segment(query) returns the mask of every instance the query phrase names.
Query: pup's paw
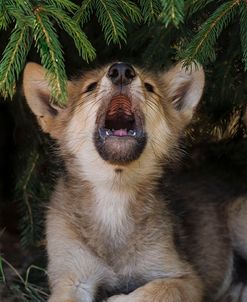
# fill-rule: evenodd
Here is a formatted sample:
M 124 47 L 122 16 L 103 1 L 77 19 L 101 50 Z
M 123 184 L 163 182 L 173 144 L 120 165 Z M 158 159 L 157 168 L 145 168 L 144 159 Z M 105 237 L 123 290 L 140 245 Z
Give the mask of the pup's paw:
M 92 302 L 92 300 L 84 299 L 84 297 L 78 298 L 79 299 L 75 298 L 69 298 L 59 295 L 61 296 L 57 295 L 52 295 L 47 302 Z
M 107 299 L 105 302 L 153 302 L 150 299 L 150 297 L 147 297 L 145 298 L 144 292 L 140 291 L 141 290 L 137 290 L 127 295 L 123 294 L 119 295 L 115 295 Z
M 55 296 L 53 296 L 49 298 L 48 302 L 77 302 L 77 301 L 69 299 L 63 300 L 65 299 Z
M 70 297 L 70 295 L 69 295 L 65 293 L 65 294 L 61 292 L 62 293 L 55 293 L 55 294 L 53 293 L 50 297 L 47 302 L 80 302 L 74 298 Z
M 104 301 L 105 302 L 124 302 L 131 301 L 129 295 L 126 295 L 122 294 L 120 295 L 115 295 L 111 297 Z

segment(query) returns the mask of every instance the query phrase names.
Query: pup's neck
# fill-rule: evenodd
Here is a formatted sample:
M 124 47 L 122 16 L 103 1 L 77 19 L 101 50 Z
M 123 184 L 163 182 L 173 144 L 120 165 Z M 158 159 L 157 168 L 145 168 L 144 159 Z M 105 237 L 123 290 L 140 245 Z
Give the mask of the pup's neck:
M 85 209 L 89 220 L 95 232 L 100 232 L 104 237 L 112 238 L 111 242 L 113 242 L 118 246 L 120 246 L 126 242 L 128 237 L 135 228 L 137 218 L 142 216 L 141 212 L 145 211 L 145 204 L 150 204 L 145 202 L 145 199 L 149 199 L 156 187 L 157 183 L 157 169 L 151 173 L 144 174 L 140 168 L 130 167 L 115 167 L 108 164 L 103 168 L 85 171 L 83 173 L 79 173 L 79 181 L 86 181 L 89 185 L 91 193 L 90 202 L 88 200 L 88 204 L 91 210 Z
M 111 188 L 108 186 L 104 188 L 102 187 L 93 187 L 93 195 L 95 199 L 93 203 L 93 218 L 96 225 L 98 223 L 99 229 L 103 230 L 105 234 L 111 238 L 114 238 L 115 244 L 124 243 L 126 240 L 126 236 L 132 232 L 134 228 L 133 218 L 133 214 L 131 210 L 132 206 L 136 199 L 136 192 L 131 191 L 127 188 L 124 190 L 116 190 L 116 188 Z

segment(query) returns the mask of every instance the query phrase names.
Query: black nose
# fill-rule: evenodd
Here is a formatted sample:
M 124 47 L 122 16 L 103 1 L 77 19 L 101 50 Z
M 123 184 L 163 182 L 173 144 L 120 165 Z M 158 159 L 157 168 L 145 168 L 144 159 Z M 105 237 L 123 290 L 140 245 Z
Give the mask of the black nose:
M 111 80 L 113 84 L 118 85 L 126 85 L 130 84 L 135 77 L 136 75 L 134 68 L 130 65 L 126 63 L 115 63 L 109 68 L 108 72 L 108 76 Z

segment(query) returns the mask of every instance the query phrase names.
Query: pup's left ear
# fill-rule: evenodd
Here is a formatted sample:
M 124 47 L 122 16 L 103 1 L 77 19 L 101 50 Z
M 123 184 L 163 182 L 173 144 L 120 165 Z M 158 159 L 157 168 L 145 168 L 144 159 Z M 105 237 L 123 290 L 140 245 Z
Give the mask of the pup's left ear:
M 164 78 L 165 86 L 167 90 L 168 97 L 177 111 L 183 115 L 183 118 L 185 118 L 187 123 L 191 120 L 195 109 L 198 104 L 202 94 L 205 81 L 204 71 L 200 65 L 193 64 L 187 68 L 183 67 L 183 63 L 179 63 L 164 74 Z

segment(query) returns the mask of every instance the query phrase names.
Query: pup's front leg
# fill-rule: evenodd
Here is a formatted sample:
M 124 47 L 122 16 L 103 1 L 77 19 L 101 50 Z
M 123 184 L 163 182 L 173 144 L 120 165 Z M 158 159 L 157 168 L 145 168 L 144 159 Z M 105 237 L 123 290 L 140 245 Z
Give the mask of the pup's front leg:
M 116 295 L 109 298 L 106 302 L 201 302 L 203 298 L 202 287 L 201 281 L 197 277 L 193 277 L 183 276 L 185 277 L 170 279 L 171 278 L 163 279 L 158 279 L 154 280 L 139 288 L 127 295 Z
M 47 220 L 47 246 L 49 259 L 48 268 L 48 272 L 51 289 L 51 296 L 48 302 L 92 302 L 95 300 L 95 296 L 100 285 L 107 280 L 108 284 L 113 283 L 114 275 L 110 269 L 110 268 L 105 265 L 101 259 L 90 250 L 76 234 L 68 225 L 62 216 L 55 215 L 56 217 L 50 213 Z

